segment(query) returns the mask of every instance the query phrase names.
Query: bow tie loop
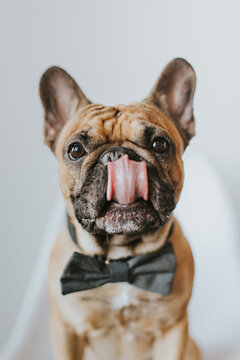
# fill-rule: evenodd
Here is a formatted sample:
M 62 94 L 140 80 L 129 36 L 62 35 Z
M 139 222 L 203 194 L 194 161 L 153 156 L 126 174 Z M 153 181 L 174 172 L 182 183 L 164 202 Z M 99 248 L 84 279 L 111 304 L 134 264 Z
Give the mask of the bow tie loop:
M 126 262 L 118 261 L 110 261 L 110 262 L 106 264 L 106 265 L 109 270 L 110 278 L 109 277 L 109 282 L 124 282 L 128 281 L 128 263 Z

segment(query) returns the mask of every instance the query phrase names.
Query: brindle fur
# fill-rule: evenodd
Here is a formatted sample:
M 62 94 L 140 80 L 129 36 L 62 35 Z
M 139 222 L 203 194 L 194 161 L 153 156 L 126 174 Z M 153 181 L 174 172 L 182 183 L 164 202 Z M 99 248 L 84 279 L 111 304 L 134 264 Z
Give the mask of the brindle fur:
M 78 245 L 73 242 L 66 227 L 61 232 L 56 241 L 50 258 L 48 284 L 51 306 L 52 335 L 56 360 L 136 360 L 200 360 L 200 352 L 188 333 L 187 305 L 191 296 L 194 270 L 192 253 L 178 223 L 173 217 L 172 212 L 179 198 L 183 183 L 183 173 L 182 154 L 189 140 L 194 135 L 192 108 L 192 99 L 195 86 L 195 75 L 190 65 L 180 58 L 169 64 L 148 98 L 144 102 L 110 107 L 90 103 L 80 90 L 75 90 L 76 83 L 58 68 L 50 68 L 43 76 L 40 87 L 40 92 L 45 110 L 45 131 L 46 141 L 55 153 L 59 161 L 60 185 L 71 221 L 76 229 Z M 164 296 L 139 289 L 127 283 L 107 284 L 98 288 L 62 296 L 59 279 L 67 262 L 74 251 L 79 251 L 89 255 L 103 254 L 109 259 L 115 259 L 147 253 L 158 249 L 167 241 L 172 242 L 177 260 L 177 267 L 172 290 L 170 295 Z M 109 149 L 126 149 L 139 160 L 145 160 L 148 165 L 148 171 L 150 196 L 149 203 L 142 214 L 138 208 L 134 210 L 135 224 L 124 213 L 122 209 L 116 210 L 117 215 L 113 215 L 112 229 L 104 211 L 106 204 L 106 161 L 103 157 Z M 155 154 L 150 147 L 155 136 L 167 136 L 171 143 L 169 153 L 162 156 Z M 81 141 L 87 153 L 77 162 L 69 161 L 67 153 L 68 145 L 75 141 Z M 175 225 L 170 238 L 166 240 L 173 221 Z M 147 226 L 154 218 L 155 226 Z M 176 100 L 172 93 L 179 95 Z M 114 157 L 115 153 L 109 155 Z

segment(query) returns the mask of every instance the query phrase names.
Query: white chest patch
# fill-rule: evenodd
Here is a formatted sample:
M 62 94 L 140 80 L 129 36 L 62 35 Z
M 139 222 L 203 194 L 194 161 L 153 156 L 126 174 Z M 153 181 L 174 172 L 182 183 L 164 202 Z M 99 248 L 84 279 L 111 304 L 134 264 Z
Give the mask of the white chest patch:
M 120 308 L 126 307 L 130 305 L 130 295 L 131 285 L 130 285 L 127 283 L 122 283 L 120 286 L 120 290 L 117 296 L 111 299 L 112 308 L 115 309 L 122 309 Z

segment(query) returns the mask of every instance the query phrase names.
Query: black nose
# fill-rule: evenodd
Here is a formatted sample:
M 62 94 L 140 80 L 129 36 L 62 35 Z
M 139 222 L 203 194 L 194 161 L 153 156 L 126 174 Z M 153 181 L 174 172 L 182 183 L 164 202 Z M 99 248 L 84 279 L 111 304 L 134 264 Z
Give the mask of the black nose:
M 140 156 L 138 155 L 132 150 L 128 148 L 122 147 L 113 147 L 104 151 L 101 155 L 99 160 L 101 161 L 103 165 L 108 165 L 106 164 L 110 161 L 112 162 L 116 160 L 127 154 L 128 155 L 130 160 L 139 161 L 141 161 L 142 160 Z

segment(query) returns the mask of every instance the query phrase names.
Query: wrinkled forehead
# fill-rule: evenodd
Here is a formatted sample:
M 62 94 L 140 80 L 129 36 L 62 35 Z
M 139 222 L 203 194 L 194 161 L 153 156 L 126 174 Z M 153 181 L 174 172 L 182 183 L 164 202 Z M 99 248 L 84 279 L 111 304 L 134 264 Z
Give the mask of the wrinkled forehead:
M 147 138 L 151 138 L 155 132 L 157 136 L 162 136 L 166 135 L 172 137 L 177 137 L 175 125 L 159 110 L 155 107 L 136 103 L 131 105 L 120 105 L 108 107 L 101 105 L 93 104 L 86 107 L 76 114 L 74 118 L 66 124 L 64 131 L 63 138 L 68 139 L 70 138 L 74 140 L 76 136 L 84 142 L 88 143 L 92 141 L 97 142 L 105 142 L 127 141 L 138 142 Z

